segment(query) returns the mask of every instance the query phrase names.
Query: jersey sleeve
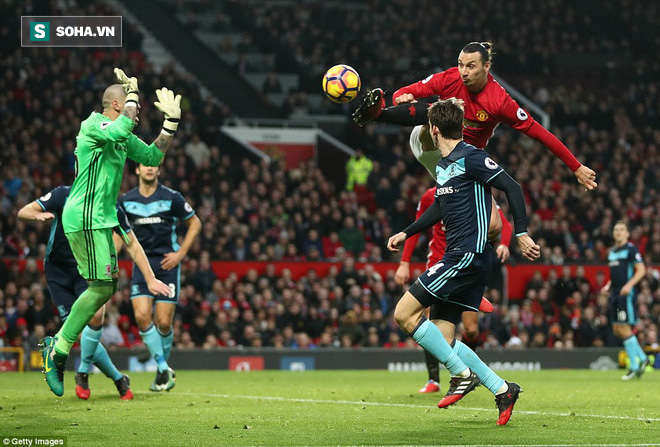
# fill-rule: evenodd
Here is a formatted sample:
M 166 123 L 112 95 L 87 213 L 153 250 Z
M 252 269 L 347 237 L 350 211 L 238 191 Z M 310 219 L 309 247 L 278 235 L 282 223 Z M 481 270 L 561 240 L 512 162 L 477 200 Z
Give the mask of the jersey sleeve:
M 581 165 L 575 157 L 570 151 L 559 139 L 537 122 L 522 108 L 518 104 L 515 100 L 505 93 L 504 101 L 500 110 L 500 117 L 504 123 L 538 141 L 549 149 L 552 153 L 563 161 L 572 171 L 576 171 Z
M 84 121 L 81 127 L 81 132 L 98 142 L 121 142 L 126 141 L 132 135 L 132 131 L 135 124 L 133 120 L 123 115 L 119 115 L 119 117 L 113 121 L 108 118 L 100 115 L 107 119 L 98 118 L 93 116 Z
M 643 263 L 643 258 L 640 252 L 637 247 L 631 244 L 631 248 L 629 250 L 629 262 L 633 264 L 638 264 Z
M 417 99 L 424 98 L 436 95 L 442 96 L 446 82 L 447 71 L 437 73 L 433 74 L 422 80 L 399 89 L 392 95 L 392 102 L 395 104 L 394 100 L 403 94 L 408 93 L 412 94 Z
M 465 164 L 466 173 L 477 180 L 485 183 L 489 182 L 504 171 L 502 167 L 498 165 L 495 161 L 491 159 L 488 153 L 483 150 L 472 149 L 466 157 L 466 166 Z
M 44 212 L 51 212 L 61 214 L 62 211 L 69 193 L 69 188 L 61 186 L 52 190 L 43 196 L 37 199 L 36 201 L 41 207 Z
M 129 233 L 132 229 L 128 220 L 128 218 L 122 206 L 118 202 L 116 207 L 117 211 L 117 218 L 119 223 L 119 228 L 121 228 L 124 233 Z M 117 229 L 118 227 L 115 227 L 114 231 L 121 236 L 121 233 Z
M 149 145 L 133 134 L 131 134 L 127 140 L 127 157 L 146 166 L 159 166 L 164 156 L 164 154 L 153 143 Z
M 181 193 L 176 192 L 173 198 L 172 205 L 172 211 L 175 217 L 179 218 L 181 220 L 187 220 L 191 218 L 195 213 L 195 212 L 189 203 L 185 199 Z

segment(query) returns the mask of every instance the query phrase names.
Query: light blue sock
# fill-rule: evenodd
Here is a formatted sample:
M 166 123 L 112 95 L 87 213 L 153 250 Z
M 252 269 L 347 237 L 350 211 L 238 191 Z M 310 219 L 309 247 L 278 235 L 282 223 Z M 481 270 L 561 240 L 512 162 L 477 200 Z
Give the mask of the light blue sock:
M 121 379 L 123 375 L 116 367 L 110 358 L 108 353 L 105 347 L 100 343 L 99 343 L 94 354 L 93 362 L 106 376 L 110 378 L 114 381 Z
M 169 361 L 170 356 L 173 342 L 173 330 L 171 327 L 170 330 L 165 336 L 158 328 L 158 333 L 161 339 L 163 350 L 164 356 L 166 361 Z
M 159 335 L 155 326 L 153 324 L 145 331 L 140 333 L 144 343 L 147 347 L 152 357 L 158 364 L 158 372 L 166 371 L 169 367 L 164 355 L 162 343 Z
M 433 323 L 426 319 L 424 320 L 411 335 L 413 339 L 425 349 L 435 356 L 449 371 L 452 376 L 457 376 L 468 368 L 446 341 L 441 331 Z
M 94 356 L 97 347 L 100 343 L 102 332 L 102 328 L 98 330 L 93 329 L 88 325 L 86 325 L 82 332 L 80 343 L 81 349 L 81 361 L 78 370 L 79 373 L 89 373 L 90 366 L 94 360 Z
M 469 347 L 460 341 L 456 340 L 453 348 L 456 353 L 461 359 L 480 379 L 483 385 L 485 386 L 494 394 L 504 385 L 505 381 L 501 378 L 485 364 L 475 352 Z
M 627 354 L 630 359 L 630 369 L 633 371 L 638 371 L 640 367 L 640 362 L 642 362 L 647 358 L 641 347 L 636 336 L 632 335 L 623 341 L 623 344 Z

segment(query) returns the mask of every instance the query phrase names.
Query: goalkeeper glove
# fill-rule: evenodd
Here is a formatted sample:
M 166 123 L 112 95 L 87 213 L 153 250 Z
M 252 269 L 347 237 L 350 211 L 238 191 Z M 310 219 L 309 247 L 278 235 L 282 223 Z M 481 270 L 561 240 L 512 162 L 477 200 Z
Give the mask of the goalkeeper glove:
M 180 105 L 181 99 L 181 95 L 174 95 L 174 92 L 164 87 L 161 89 L 155 91 L 158 99 L 154 104 L 165 116 L 165 120 L 163 124 L 163 131 L 171 135 L 177 130 L 181 115 L 181 110 Z
M 127 96 L 126 98 L 125 107 L 138 107 L 139 95 L 138 80 L 134 77 L 129 78 L 122 69 L 118 68 L 114 68 L 114 72 L 117 78 L 122 85 Z

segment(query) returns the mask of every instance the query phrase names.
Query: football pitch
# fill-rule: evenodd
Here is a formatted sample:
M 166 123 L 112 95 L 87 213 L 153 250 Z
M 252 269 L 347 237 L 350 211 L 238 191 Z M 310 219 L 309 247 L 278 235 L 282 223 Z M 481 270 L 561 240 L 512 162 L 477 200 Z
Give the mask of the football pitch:
M 65 397 L 57 398 L 47 388 L 40 373 L 0 373 L 0 438 L 21 437 L 65 438 L 68 446 L 97 446 L 316 445 L 526 445 L 549 446 L 589 445 L 660 445 L 660 373 L 648 373 L 640 380 L 620 381 L 621 371 L 551 370 L 536 372 L 506 372 L 501 376 L 521 384 L 524 391 L 507 426 L 496 426 L 497 412 L 492 394 L 481 386 L 453 407 L 441 411 L 436 406 L 441 394 L 421 395 L 417 391 L 426 380 L 423 372 L 392 373 L 384 371 L 319 371 L 297 372 L 273 371 L 243 372 L 177 370 L 177 385 L 171 392 L 155 393 L 147 391 L 154 375 L 145 373 L 131 374 L 135 401 L 120 401 L 113 383 L 100 374 L 90 376 L 91 399 L 84 402 L 75 396 L 74 373 L 67 372 L 65 378 Z M 448 375 L 442 371 L 442 394 L 446 391 Z M 3 445 L 12 445 L 3 439 Z

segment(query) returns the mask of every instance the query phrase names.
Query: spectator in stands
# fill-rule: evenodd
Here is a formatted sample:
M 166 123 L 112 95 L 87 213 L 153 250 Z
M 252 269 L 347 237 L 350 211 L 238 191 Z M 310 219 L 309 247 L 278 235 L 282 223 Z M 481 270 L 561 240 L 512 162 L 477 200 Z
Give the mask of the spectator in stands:
M 205 142 L 201 140 L 198 134 L 193 134 L 191 141 L 186 144 L 185 148 L 185 152 L 193 161 L 196 167 L 199 168 L 203 166 L 210 158 L 211 153 L 209 147 Z
M 352 155 L 346 163 L 346 173 L 347 177 L 346 186 L 346 190 L 352 191 L 357 186 L 366 187 L 369 176 L 373 168 L 373 162 L 365 155 L 363 150 L 357 147 L 353 156 Z

